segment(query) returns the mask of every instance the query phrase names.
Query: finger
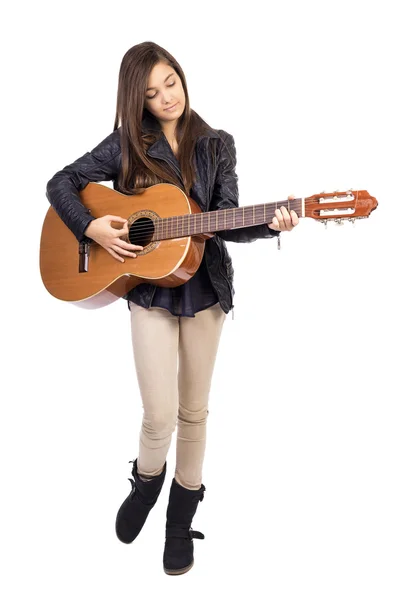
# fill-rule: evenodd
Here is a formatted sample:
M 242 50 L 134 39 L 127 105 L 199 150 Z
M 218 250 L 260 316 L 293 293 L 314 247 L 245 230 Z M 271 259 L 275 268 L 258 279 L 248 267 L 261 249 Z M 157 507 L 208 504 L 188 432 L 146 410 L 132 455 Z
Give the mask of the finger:
M 295 199 L 295 195 L 290 195 L 289 197 L 288 195 L 288 200 L 292 200 Z
M 132 257 L 136 257 L 136 253 L 132 252 L 128 252 L 130 251 L 124 249 L 119 246 L 114 244 L 114 245 L 110 247 L 117 253 L 126 256 Z
M 143 250 L 143 246 L 137 245 L 132 244 L 118 238 L 113 242 L 113 243 L 119 246 L 128 250 Z
M 116 238 L 118 238 L 124 235 L 129 235 L 129 229 L 127 223 L 125 223 L 122 228 L 115 228 L 111 226 L 112 227 L 113 235 Z
M 285 225 L 285 228 L 289 230 L 292 226 L 291 218 L 289 213 L 286 207 L 282 206 L 281 209 L 281 211 Z
M 127 219 L 123 218 L 119 216 L 111 215 L 105 215 L 105 218 L 109 220 L 110 222 L 112 221 L 124 223 L 127 223 Z
M 278 219 L 275 215 L 272 220 L 272 228 L 278 230 L 280 230 L 280 224 Z
M 297 214 L 294 210 L 291 210 L 290 215 L 291 213 L 291 217 L 292 223 L 294 226 L 298 225 L 299 221 L 299 218 Z
M 268 224 L 268 227 L 274 230 L 278 230 L 279 229 L 279 225 L 280 224 L 276 225 L 277 221 L 275 217 L 274 217 L 272 222 Z M 275 222 L 276 220 L 276 224 Z
M 285 222 L 283 216 L 283 215 L 280 209 L 276 209 L 275 212 L 275 214 L 279 224 L 279 227 L 281 231 L 285 229 Z M 275 220 L 275 217 L 274 218 Z
M 126 261 L 115 252 L 112 249 L 108 248 L 107 247 L 106 251 L 110 253 L 109 254 L 121 262 L 125 262 Z

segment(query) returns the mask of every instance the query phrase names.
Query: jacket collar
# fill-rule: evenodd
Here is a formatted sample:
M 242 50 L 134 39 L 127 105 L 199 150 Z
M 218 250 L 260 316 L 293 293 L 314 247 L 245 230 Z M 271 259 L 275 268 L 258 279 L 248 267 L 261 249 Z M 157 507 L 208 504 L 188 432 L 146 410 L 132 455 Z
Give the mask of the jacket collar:
M 163 133 L 155 142 L 148 147 L 147 152 L 148 155 L 154 158 L 165 160 L 171 164 L 183 185 L 181 169 L 179 162 L 173 152 L 167 140 L 166 136 Z M 146 133 L 159 133 L 162 129 L 157 119 L 147 111 L 145 109 L 142 121 L 142 131 Z M 206 133 L 200 135 L 198 139 L 210 137 L 216 138 L 221 137 L 213 130 L 207 126 Z

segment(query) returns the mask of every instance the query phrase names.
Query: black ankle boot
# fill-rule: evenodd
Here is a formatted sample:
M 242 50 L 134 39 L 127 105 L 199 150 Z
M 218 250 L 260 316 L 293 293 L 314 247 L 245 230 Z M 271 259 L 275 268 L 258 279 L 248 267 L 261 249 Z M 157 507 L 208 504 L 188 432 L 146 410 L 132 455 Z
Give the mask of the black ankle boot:
M 200 490 L 190 490 L 181 486 L 174 478 L 172 481 L 169 498 L 169 502 L 167 510 L 166 535 L 163 559 L 164 570 L 166 574 L 175 575 L 182 574 L 188 571 L 194 564 L 193 554 L 194 550 L 193 545 L 193 538 L 204 539 L 204 535 L 198 531 L 194 531 L 191 527 L 192 520 L 196 512 L 199 501 L 203 501 L 205 487 L 202 483 Z
M 147 481 L 143 481 L 137 473 L 137 459 L 134 461 L 128 461 L 133 463 L 132 474 L 135 480 L 128 478 L 132 486 L 132 490 L 119 509 L 117 514 L 115 527 L 117 536 L 119 540 L 125 543 L 131 543 L 139 534 L 145 522 L 150 511 L 155 504 L 161 491 L 164 481 L 166 473 L 166 461 L 161 473 Z

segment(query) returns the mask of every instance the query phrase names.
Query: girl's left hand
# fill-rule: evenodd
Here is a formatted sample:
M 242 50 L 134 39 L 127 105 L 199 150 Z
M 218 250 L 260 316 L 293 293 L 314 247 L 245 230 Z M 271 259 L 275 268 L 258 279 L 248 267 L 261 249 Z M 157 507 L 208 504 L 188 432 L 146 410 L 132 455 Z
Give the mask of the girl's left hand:
M 268 227 L 274 230 L 279 231 L 291 231 L 299 223 L 299 219 L 297 214 L 294 210 L 290 210 L 290 215 L 288 211 L 283 205 L 280 209 L 275 209 L 275 217 L 273 217 L 272 223 L 268 224 Z M 292 200 L 296 197 L 293 195 L 288 196 L 288 200 Z

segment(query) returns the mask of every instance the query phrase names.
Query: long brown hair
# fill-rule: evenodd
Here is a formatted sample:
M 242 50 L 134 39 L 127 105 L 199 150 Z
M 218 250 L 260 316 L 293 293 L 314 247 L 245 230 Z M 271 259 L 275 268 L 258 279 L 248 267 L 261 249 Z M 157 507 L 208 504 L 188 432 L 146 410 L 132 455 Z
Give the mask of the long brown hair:
M 121 154 L 121 168 L 118 179 L 118 187 L 123 194 L 138 194 L 151 185 L 163 182 L 171 183 L 183 189 L 188 196 L 195 179 L 193 158 L 197 138 L 211 128 L 190 106 L 186 80 L 183 70 L 173 56 L 154 42 L 147 41 L 131 47 L 125 54 L 120 65 L 114 132 L 120 126 Z M 186 100 L 184 111 L 178 121 L 176 129 L 176 137 L 178 144 L 178 160 L 180 164 L 184 187 L 173 170 L 165 161 L 158 161 L 146 155 L 146 149 L 162 136 L 162 131 L 158 121 L 144 106 L 148 78 L 154 66 L 160 62 L 164 62 L 174 69 L 180 77 Z M 147 132 L 143 131 L 142 125 L 143 119 L 150 125 Z M 216 154 L 212 150 L 214 161 Z

